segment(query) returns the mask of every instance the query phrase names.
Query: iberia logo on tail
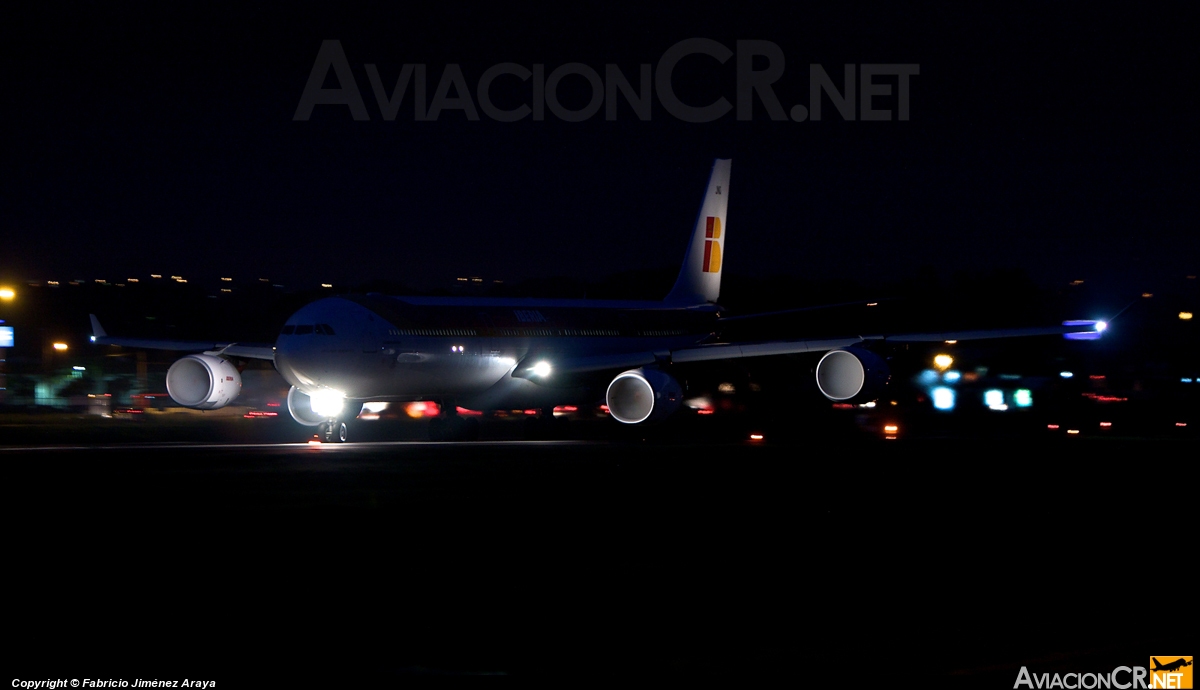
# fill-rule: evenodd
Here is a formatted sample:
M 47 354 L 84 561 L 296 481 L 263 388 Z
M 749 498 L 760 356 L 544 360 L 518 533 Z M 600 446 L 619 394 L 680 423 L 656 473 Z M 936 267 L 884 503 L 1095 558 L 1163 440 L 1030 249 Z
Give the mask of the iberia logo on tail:
M 709 216 L 706 218 L 705 245 L 703 260 L 703 273 L 719 273 L 721 265 L 721 222 L 719 217 Z

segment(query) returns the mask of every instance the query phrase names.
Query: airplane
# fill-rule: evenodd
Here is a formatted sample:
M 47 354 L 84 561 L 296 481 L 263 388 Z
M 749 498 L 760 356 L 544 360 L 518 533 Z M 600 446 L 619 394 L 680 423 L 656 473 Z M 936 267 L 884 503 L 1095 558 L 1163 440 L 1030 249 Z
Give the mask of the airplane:
M 274 344 L 132 339 L 109 336 L 92 314 L 93 343 L 137 348 L 194 351 L 172 364 L 165 379 L 169 395 L 180 406 L 204 410 L 220 408 L 236 400 L 242 386 L 235 359 L 268 359 L 291 387 L 286 402 L 291 416 L 326 442 L 345 442 L 349 436 L 346 420 L 355 418 L 365 402 L 436 401 L 446 414 L 431 419 L 430 436 L 435 440 L 469 440 L 478 436 L 478 421 L 455 414 L 458 407 L 474 410 L 539 409 L 544 426 L 554 425 L 554 406 L 604 402 L 612 418 L 628 426 L 662 421 L 680 407 L 684 392 L 677 369 L 701 362 L 802 353 L 824 353 L 814 369 L 819 392 L 836 403 L 861 402 L 879 397 L 891 376 L 884 358 L 877 351 L 882 344 L 1059 334 L 1098 335 L 1105 323 L 1092 321 L 1068 322 L 1063 327 L 740 342 L 722 342 L 722 307 L 717 304 L 724 265 L 731 159 L 715 160 L 678 278 L 662 301 L 387 296 L 380 294 L 347 294 L 316 300 L 289 316 Z
M 1191 666 L 1192 662 L 1182 657 L 1172 662 L 1170 662 L 1164 665 L 1156 658 L 1151 657 L 1155 668 L 1150 669 L 1153 671 L 1169 671 L 1167 672 L 1177 671 L 1184 667 Z

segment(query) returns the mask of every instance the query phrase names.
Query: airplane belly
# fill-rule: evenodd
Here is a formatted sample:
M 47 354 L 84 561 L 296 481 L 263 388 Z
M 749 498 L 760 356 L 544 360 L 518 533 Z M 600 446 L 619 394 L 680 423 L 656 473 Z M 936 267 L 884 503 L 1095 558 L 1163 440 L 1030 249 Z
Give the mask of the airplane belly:
M 491 351 L 483 339 L 421 338 L 401 338 L 385 342 L 377 355 L 363 356 L 364 390 L 369 392 L 358 397 L 380 397 L 395 398 L 412 397 L 431 398 L 446 397 L 457 398 L 479 394 L 493 386 L 510 372 L 516 360 Z

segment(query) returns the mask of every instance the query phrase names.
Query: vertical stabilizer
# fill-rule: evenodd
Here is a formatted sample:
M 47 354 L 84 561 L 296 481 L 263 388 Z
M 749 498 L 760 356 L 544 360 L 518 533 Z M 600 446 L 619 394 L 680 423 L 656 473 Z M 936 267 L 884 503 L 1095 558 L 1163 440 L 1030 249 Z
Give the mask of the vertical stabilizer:
M 731 165 L 731 159 L 717 159 L 714 163 L 700 211 L 677 281 L 664 302 L 682 306 L 715 303 L 719 297 L 721 273 L 724 262 L 724 242 L 727 234 L 726 217 Z

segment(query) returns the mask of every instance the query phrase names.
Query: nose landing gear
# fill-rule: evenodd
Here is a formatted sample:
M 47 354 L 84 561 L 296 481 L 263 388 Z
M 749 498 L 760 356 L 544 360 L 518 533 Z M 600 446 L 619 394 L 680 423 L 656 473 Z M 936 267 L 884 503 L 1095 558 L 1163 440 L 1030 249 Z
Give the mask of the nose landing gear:
M 348 437 L 348 430 L 346 424 L 336 419 L 331 419 L 320 423 L 317 427 L 316 437 L 323 442 L 346 442 Z

